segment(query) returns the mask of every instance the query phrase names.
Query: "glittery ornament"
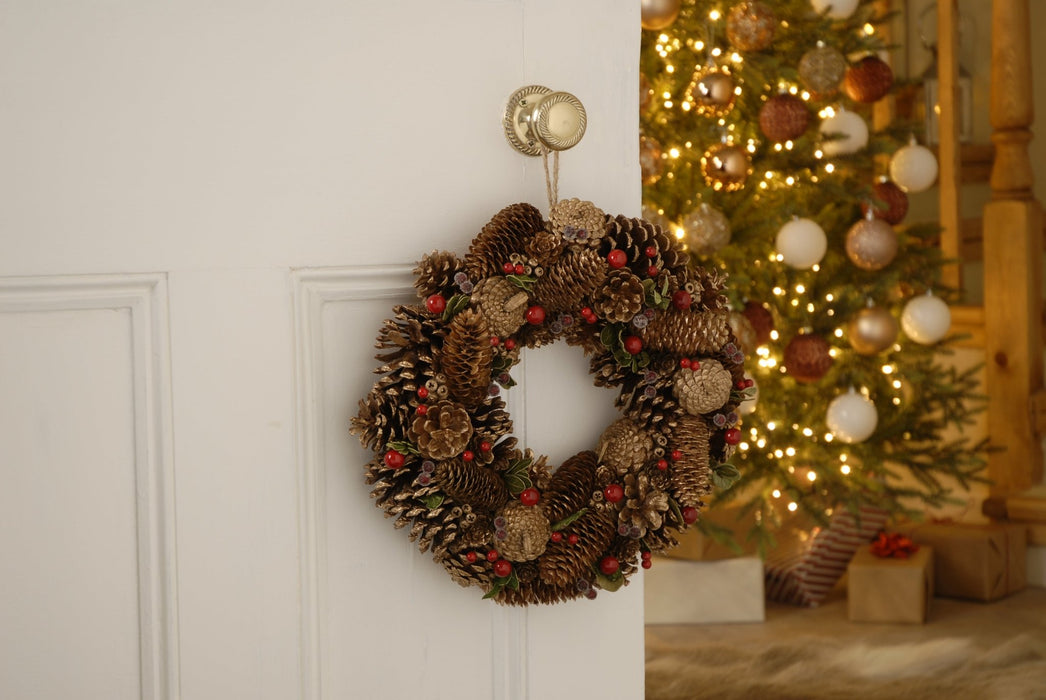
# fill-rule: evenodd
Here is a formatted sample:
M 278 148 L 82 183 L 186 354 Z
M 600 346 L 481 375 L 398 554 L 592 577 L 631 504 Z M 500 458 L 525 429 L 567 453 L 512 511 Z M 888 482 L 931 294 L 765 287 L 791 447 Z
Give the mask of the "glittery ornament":
M 757 0 L 739 3 L 731 9 L 727 17 L 726 31 L 727 37 L 731 44 L 741 51 L 760 51 L 768 47 L 773 39 L 777 20 L 771 9 Z
M 892 70 L 886 62 L 876 56 L 870 55 L 861 59 L 847 69 L 843 83 L 844 90 L 849 97 L 855 101 L 865 103 L 873 103 L 888 94 L 893 84 L 894 79 Z
M 760 129 L 765 136 L 772 141 L 781 142 L 796 139 L 806 131 L 810 121 L 809 112 L 804 101 L 797 96 L 789 93 L 783 93 L 769 98 L 760 109 L 759 118 Z
M 684 239 L 690 251 L 702 256 L 711 255 L 727 245 L 731 239 L 731 229 L 729 219 L 719 210 L 710 206 L 706 203 L 702 203 L 683 219 Z
M 641 169 L 642 181 L 643 185 L 651 185 L 657 182 L 661 177 L 663 170 L 662 151 L 660 143 L 656 140 L 650 137 L 640 136 L 639 157 Z
M 862 201 L 861 206 L 863 214 L 867 214 L 870 209 L 874 215 L 892 225 L 897 225 L 904 219 L 908 211 L 909 203 L 907 195 L 904 191 L 894 183 L 888 180 L 884 180 L 874 184 L 873 188 L 875 197 L 880 202 Z
M 859 268 L 870 271 L 880 270 L 891 263 L 898 252 L 898 239 L 896 233 L 888 223 L 869 214 L 867 218 L 856 223 L 849 229 L 845 242 L 847 257 Z
M 830 354 L 831 347 L 825 339 L 815 334 L 801 334 L 793 337 L 786 347 L 784 353 L 784 366 L 789 375 L 800 382 L 809 383 L 819 381 L 831 367 L 834 361 Z
M 712 118 L 719 118 L 729 113 L 733 107 L 736 96 L 736 85 L 734 79 L 727 70 L 713 66 L 697 67 L 684 94 L 684 100 L 693 105 L 693 111 L 700 115 Z
M 811 92 L 820 97 L 829 97 L 837 91 L 840 83 L 844 78 L 847 67 L 847 63 L 843 54 L 836 49 L 819 43 L 817 47 L 808 51 L 801 57 L 798 68 L 800 78 L 806 88 Z
M 641 0 L 641 27 L 646 30 L 658 31 L 669 27 L 677 18 L 680 10 L 681 0 Z
M 851 345 L 858 354 L 867 356 L 874 355 L 890 347 L 896 342 L 899 331 L 899 324 L 892 314 L 886 309 L 876 306 L 869 306 L 858 311 L 851 319 L 848 325 L 848 338 Z
M 702 171 L 707 185 L 717 191 L 733 192 L 743 188 L 751 171 L 751 165 L 748 154 L 742 147 L 725 143 L 714 146 L 707 151 L 701 159 Z
M 765 306 L 753 301 L 748 301 L 741 312 L 750 323 L 755 333 L 755 340 L 758 345 L 762 345 L 769 341 L 771 332 L 774 328 L 774 322 L 772 314 Z

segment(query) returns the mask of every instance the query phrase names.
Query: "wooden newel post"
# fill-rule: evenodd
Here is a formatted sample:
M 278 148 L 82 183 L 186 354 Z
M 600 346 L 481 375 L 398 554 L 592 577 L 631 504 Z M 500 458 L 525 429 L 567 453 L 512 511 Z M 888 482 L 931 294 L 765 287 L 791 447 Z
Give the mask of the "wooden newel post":
M 1043 420 L 1037 412 L 1043 394 L 1042 279 L 1043 251 L 1043 224 L 1041 207 L 1032 194 L 1033 174 L 1028 150 L 1033 116 L 1029 0 L 994 0 L 992 12 L 992 64 L 990 116 L 995 147 L 995 159 L 991 175 L 992 200 L 984 208 L 985 316 L 989 438 L 994 445 L 1005 450 L 989 455 L 989 477 L 994 481 L 991 490 L 993 497 L 1007 497 L 1042 481 L 1043 457 L 1038 424 Z

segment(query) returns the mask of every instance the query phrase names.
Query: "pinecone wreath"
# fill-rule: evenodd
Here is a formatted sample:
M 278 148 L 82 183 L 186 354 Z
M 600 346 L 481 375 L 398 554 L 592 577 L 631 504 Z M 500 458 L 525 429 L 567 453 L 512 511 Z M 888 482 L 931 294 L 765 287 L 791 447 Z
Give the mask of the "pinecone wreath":
M 426 255 L 414 270 L 420 303 L 395 307 L 377 337 L 380 378 L 361 403 L 350 429 L 375 456 L 364 469 L 376 506 L 463 586 L 476 585 L 498 603 L 516 605 L 553 603 L 619 589 L 638 568 L 651 566 L 650 553 L 672 546 L 675 533 L 693 525 L 713 486 L 726 487 L 738 473 L 727 461 L 740 439 L 738 405 L 751 394 L 738 345 L 729 325 L 721 277 L 689 266 L 686 255 L 674 237 L 648 221 L 606 215 L 591 203 L 572 199 L 554 204 L 549 222 L 530 204 L 514 204 L 497 213 L 471 243 L 464 258 L 443 250 Z M 554 469 L 528 449 L 518 447 L 501 392 L 515 385 L 510 374 L 523 347 L 534 348 L 562 338 L 591 356 L 590 370 L 596 385 L 616 388 L 621 416 L 586 450 Z

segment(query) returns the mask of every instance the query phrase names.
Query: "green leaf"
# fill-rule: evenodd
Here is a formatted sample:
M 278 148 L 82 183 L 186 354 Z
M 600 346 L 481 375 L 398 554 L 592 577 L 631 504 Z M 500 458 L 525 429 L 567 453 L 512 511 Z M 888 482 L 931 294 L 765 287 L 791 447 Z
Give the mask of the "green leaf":
M 618 590 L 623 586 L 625 579 L 623 575 L 619 572 L 608 576 L 598 571 L 595 576 L 601 588 L 609 592 L 613 592 Z
M 448 300 L 442 316 L 442 320 L 445 324 L 454 318 L 454 317 L 468 306 L 470 299 L 469 295 L 461 294 L 455 294 Z
M 437 494 L 428 495 L 421 498 L 422 501 L 430 510 L 439 507 L 445 499 L 444 494 Z
M 482 599 L 490 599 L 495 598 L 499 594 L 500 594 L 505 584 L 505 579 L 496 579 L 490 591 L 483 596 Z
M 407 441 L 390 441 L 387 445 L 387 449 L 394 450 L 403 454 L 408 454 L 418 456 L 420 455 L 419 450 L 411 443 Z
M 740 473 L 735 465 L 728 463 L 724 463 L 715 466 L 712 470 L 712 476 L 713 484 L 718 488 L 722 490 L 728 490 L 740 477 Z
M 537 279 L 536 277 L 529 275 L 523 275 L 511 274 L 506 276 L 507 279 L 521 289 L 527 292 L 531 291 L 533 286 Z
M 618 329 L 613 325 L 607 325 L 600 331 L 600 343 L 612 351 L 615 347 L 618 335 Z
M 524 490 L 533 486 L 528 471 L 532 463 L 532 459 L 521 459 L 511 464 L 505 471 L 502 477 L 506 487 L 513 496 L 517 496 Z
M 679 505 L 675 500 L 676 499 L 669 498 L 669 503 L 670 509 L 674 517 L 679 524 L 682 525 L 686 522 L 685 521 L 682 515 L 681 509 Z
M 583 508 L 576 512 L 551 525 L 551 531 L 558 531 L 563 530 L 587 512 L 588 508 Z
M 518 591 L 520 586 L 519 580 L 517 576 L 516 570 L 513 568 L 509 577 L 508 577 L 505 585 L 512 590 Z

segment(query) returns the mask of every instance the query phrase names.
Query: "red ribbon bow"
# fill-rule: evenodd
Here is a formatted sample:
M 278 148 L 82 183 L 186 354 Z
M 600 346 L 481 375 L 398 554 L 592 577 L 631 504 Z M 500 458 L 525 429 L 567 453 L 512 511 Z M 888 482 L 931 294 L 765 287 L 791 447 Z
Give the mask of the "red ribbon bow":
M 872 553 L 881 558 L 894 558 L 905 559 L 916 552 L 920 547 L 908 537 L 899 533 L 889 533 L 881 532 L 873 542 L 871 546 Z

